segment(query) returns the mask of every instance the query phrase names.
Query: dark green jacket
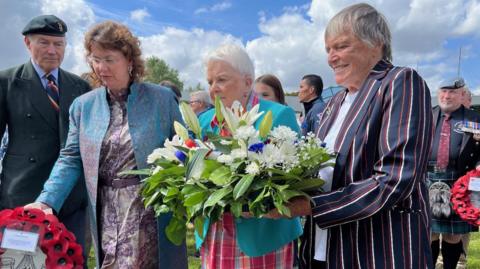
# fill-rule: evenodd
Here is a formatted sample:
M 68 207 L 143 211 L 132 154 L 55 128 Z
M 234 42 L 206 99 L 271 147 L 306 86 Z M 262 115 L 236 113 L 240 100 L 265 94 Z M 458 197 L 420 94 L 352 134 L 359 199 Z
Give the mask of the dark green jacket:
M 22 65 L 9 69 L 0 72 L 0 134 L 3 134 L 8 124 L 9 143 L 6 154 L 3 160 L 3 169 L 0 175 L 0 209 L 21 206 L 35 201 L 50 173 L 53 166 L 59 155 L 60 149 L 64 147 L 68 132 L 69 120 L 69 107 L 76 97 L 90 90 L 89 84 L 74 74 L 59 69 L 58 82 L 60 94 L 60 110 L 58 116 L 49 101 L 45 90 L 31 62 L 30 61 Z M 69 215 L 79 208 L 86 206 L 86 195 L 85 184 L 82 179 L 77 185 L 60 212 L 60 217 Z

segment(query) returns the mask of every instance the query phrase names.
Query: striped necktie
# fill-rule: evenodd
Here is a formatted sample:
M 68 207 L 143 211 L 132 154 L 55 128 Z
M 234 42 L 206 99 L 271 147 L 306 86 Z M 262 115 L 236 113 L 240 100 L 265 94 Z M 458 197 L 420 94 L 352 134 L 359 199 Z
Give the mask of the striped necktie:
M 53 108 L 58 112 L 59 110 L 59 91 L 58 87 L 55 82 L 55 77 L 51 74 L 50 74 L 46 76 L 48 82 L 46 86 L 46 89 L 48 97 Z

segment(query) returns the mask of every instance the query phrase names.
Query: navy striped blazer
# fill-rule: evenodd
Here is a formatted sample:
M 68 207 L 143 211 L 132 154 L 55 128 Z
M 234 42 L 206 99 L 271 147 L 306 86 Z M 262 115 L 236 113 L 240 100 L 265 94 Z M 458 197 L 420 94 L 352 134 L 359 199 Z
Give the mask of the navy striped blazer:
M 313 197 L 314 205 L 312 212 L 315 223 L 321 228 L 329 228 L 327 251 L 327 268 L 433 268 L 430 249 L 428 194 L 425 179 L 429 151 L 432 138 L 432 113 L 430 92 L 424 80 L 411 68 L 395 67 L 383 59 L 372 70 L 361 88 L 342 125 L 334 147 L 338 154 L 335 165 L 331 192 L 320 194 Z M 317 137 L 323 140 L 332 125 L 347 91 L 340 92 L 329 101 L 321 119 Z

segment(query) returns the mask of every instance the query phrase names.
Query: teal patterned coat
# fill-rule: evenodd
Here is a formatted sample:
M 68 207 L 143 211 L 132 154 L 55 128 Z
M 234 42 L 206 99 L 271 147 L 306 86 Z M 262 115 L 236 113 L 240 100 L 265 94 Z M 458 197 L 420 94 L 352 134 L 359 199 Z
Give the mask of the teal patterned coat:
M 99 239 L 96 228 L 98 223 L 96 217 L 97 209 L 98 173 L 101 145 L 108 127 L 110 118 L 110 112 L 107 99 L 107 92 L 105 88 L 101 87 L 81 96 L 74 101 L 70 109 L 70 123 L 68 136 L 65 148 L 61 150 L 60 155 L 37 201 L 42 202 L 49 205 L 58 212 L 68 195 L 79 178 L 84 172 L 88 194 L 90 223 L 96 249 L 98 254 L 99 244 Z M 146 158 L 155 148 L 162 147 L 166 138 L 171 138 L 174 134 L 173 121 L 183 122 L 177 104 L 171 91 L 156 85 L 145 83 L 133 83 L 130 87 L 130 92 L 127 102 L 128 121 L 137 167 L 142 169 L 147 167 Z M 159 259 L 161 263 L 161 268 L 187 268 L 186 251 L 184 246 L 178 247 L 174 246 L 165 236 L 164 229 L 171 216 L 163 215 L 158 218 L 159 244 Z

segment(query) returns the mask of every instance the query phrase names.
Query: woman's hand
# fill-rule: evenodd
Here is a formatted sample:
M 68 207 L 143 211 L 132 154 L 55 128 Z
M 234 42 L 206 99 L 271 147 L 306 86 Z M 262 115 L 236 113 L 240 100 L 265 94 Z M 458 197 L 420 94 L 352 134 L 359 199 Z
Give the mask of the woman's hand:
M 287 206 L 289 209 L 291 214 L 290 218 L 300 216 L 310 215 L 311 213 L 311 207 L 310 200 L 307 198 L 303 196 L 298 196 L 300 197 L 295 197 L 291 199 Z M 289 216 L 286 216 L 279 213 L 277 209 L 274 209 L 262 217 L 267 218 L 276 219 L 283 218 L 289 218 Z
M 51 207 L 43 203 L 39 202 L 34 202 L 29 204 L 24 207 L 26 209 L 38 209 L 42 210 L 45 214 L 53 214 L 53 211 Z

